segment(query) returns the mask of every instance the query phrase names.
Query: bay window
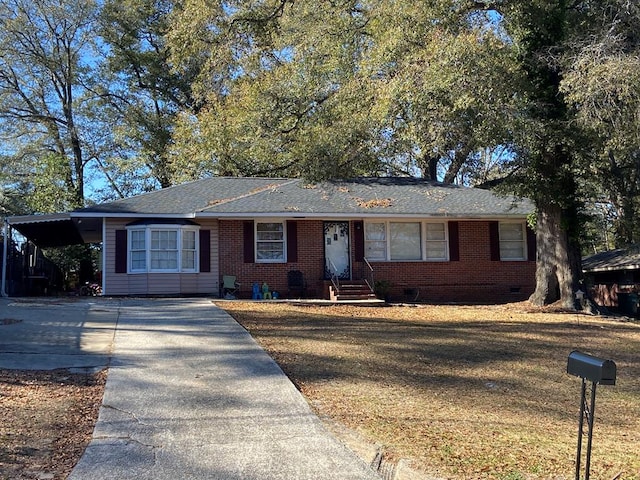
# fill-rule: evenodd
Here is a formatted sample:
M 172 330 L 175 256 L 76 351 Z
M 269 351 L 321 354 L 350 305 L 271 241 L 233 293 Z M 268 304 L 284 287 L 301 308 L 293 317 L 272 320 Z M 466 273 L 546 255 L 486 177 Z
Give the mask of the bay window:
M 129 247 L 130 269 L 132 271 L 146 271 L 146 238 L 144 230 L 131 230 L 129 233 L 129 240 L 130 244 Z
M 144 226 L 127 227 L 129 240 L 128 251 L 128 273 L 163 273 L 186 272 L 197 272 L 198 244 L 198 226 L 164 225 L 146 225 Z
M 196 271 L 196 259 L 198 258 L 197 243 L 197 236 L 195 230 L 186 230 L 182 230 L 181 266 L 183 270 Z

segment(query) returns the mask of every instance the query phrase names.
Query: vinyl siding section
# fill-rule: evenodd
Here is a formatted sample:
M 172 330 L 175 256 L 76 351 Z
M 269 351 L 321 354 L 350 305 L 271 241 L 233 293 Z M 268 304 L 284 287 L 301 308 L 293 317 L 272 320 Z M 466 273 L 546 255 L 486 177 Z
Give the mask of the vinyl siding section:
M 116 273 L 115 262 L 115 251 L 116 231 L 125 229 L 128 224 L 138 219 L 133 217 L 132 218 L 106 219 L 105 236 L 103 246 L 105 250 L 104 288 L 103 295 L 206 295 L 217 296 L 219 292 L 219 279 L 218 224 L 217 220 L 208 220 L 199 222 L 201 229 L 210 230 L 210 247 L 211 271 L 203 273 L 162 273 L 138 274 Z

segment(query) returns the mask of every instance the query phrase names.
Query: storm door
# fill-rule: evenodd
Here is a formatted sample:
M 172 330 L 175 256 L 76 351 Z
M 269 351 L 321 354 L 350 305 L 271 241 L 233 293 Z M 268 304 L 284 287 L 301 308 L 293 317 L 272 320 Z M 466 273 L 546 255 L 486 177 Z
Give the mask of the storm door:
M 350 279 L 351 275 L 350 266 L 349 243 L 349 222 L 324 222 L 324 242 L 325 264 L 325 278 L 328 279 L 335 275 L 340 279 Z

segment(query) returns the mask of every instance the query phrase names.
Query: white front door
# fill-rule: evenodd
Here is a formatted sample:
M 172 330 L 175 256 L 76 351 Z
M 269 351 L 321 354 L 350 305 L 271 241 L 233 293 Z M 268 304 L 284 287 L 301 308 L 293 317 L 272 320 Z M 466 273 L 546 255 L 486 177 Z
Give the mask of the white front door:
M 325 278 L 330 278 L 334 275 L 341 279 L 350 279 L 351 275 L 350 268 L 349 241 L 349 222 L 324 222 L 324 240 L 325 262 Z

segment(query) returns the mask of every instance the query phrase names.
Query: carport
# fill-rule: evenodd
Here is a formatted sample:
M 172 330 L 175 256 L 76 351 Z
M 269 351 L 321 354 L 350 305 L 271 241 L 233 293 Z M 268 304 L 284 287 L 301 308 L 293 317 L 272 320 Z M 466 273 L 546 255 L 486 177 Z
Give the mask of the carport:
M 13 231 L 17 232 L 39 248 L 48 248 L 82 244 L 102 242 L 102 218 L 79 218 L 74 216 L 72 212 L 63 213 L 6 217 L 3 229 L 2 268 L 2 277 L 0 291 L 1 296 L 7 296 L 8 257 L 11 246 L 9 242 L 13 235 Z

